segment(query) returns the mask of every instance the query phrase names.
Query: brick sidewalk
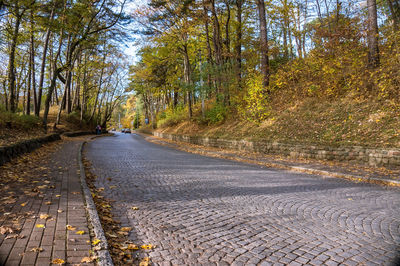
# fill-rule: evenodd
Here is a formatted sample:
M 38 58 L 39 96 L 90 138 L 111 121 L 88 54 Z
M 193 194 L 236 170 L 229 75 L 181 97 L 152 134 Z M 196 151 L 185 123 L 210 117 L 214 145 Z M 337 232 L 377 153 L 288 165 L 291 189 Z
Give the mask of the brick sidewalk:
M 83 195 L 81 188 L 77 156 L 80 145 L 85 138 L 58 141 L 13 161 L 0 168 L 0 196 L 1 200 L 0 215 L 0 265 L 49 265 L 56 260 L 63 261 L 68 265 L 81 263 L 82 258 L 90 256 L 91 246 Z M 47 152 L 42 150 L 50 149 L 50 155 L 42 154 Z M 93 263 L 86 263 L 83 265 L 93 265 Z

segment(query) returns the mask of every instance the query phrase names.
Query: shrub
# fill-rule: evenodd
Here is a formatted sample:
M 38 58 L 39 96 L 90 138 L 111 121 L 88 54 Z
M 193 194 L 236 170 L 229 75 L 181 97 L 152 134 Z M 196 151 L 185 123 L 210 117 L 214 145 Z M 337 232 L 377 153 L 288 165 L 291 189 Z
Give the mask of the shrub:
M 171 107 L 167 108 L 164 112 L 160 113 L 157 118 L 157 127 L 166 127 L 173 126 L 177 124 L 185 119 L 187 115 L 187 109 L 182 106 L 177 106 L 175 109 Z
M 254 73 L 250 73 L 249 77 L 246 82 L 246 92 L 243 98 L 243 104 L 239 107 L 239 111 L 242 117 L 250 121 L 256 122 L 258 123 L 266 119 L 270 114 L 270 108 L 263 84 L 263 78 L 261 74 L 256 72 L 252 72 Z
M 220 123 L 224 121 L 227 115 L 227 109 L 221 102 L 214 104 L 213 107 L 205 112 L 205 119 L 207 124 L 215 124 Z
M 7 112 L 0 111 L 0 127 L 16 128 L 20 129 L 27 130 L 35 128 L 39 126 L 40 120 L 38 117 L 30 115 L 20 115 L 15 113 Z

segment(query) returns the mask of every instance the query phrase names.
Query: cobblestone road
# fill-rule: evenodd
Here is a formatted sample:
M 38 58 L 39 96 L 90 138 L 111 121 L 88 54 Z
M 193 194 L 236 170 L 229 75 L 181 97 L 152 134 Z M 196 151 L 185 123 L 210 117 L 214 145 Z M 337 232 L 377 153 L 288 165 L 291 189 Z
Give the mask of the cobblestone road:
M 343 180 L 290 172 L 190 154 L 145 142 L 141 136 L 117 134 L 113 137 L 100 138 L 86 146 L 86 155 L 93 163 L 94 172 L 98 175 L 97 186 L 106 188 L 104 192 L 106 197 L 116 200 L 113 210 L 125 226 L 134 227 L 129 238 L 139 244 L 153 244 L 158 247 L 148 253 L 153 264 L 172 265 L 231 265 L 302 265 L 395 265 L 400 255 L 400 189 L 386 188 L 374 185 L 353 183 Z M 131 210 L 136 205 L 140 210 Z

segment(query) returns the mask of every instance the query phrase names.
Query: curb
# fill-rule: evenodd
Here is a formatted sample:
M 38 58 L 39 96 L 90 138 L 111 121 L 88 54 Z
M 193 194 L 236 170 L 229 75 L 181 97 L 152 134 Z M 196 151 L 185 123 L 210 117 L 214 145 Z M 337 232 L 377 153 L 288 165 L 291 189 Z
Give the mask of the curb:
M 40 147 L 44 144 L 52 142 L 61 139 L 59 134 L 57 133 L 53 133 L 55 134 L 49 134 L 45 136 L 26 140 L 13 144 L 6 146 L 0 146 L 0 166 L 8 162 L 17 157 L 29 152 L 31 152 Z
M 287 166 L 291 171 L 304 173 L 320 175 L 338 178 L 341 178 L 349 180 L 355 182 L 362 182 L 375 184 L 379 184 L 389 186 L 400 186 L 400 181 L 381 178 L 367 177 L 340 173 L 314 169 L 310 168 L 293 166 Z M 276 164 L 279 165 L 281 164 Z
M 378 184 L 387 186 L 391 186 L 400 187 L 400 180 L 396 180 L 381 178 L 367 177 L 355 175 L 327 171 L 304 167 L 296 166 L 290 166 L 276 162 L 272 163 L 267 163 L 269 167 L 274 167 L 291 171 L 296 172 L 325 176 L 344 179 L 355 182 L 362 182 L 374 184 Z M 236 158 L 238 157 L 227 156 L 223 156 L 224 159 L 232 160 L 247 163 L 254 164 L 262 166 L 266 165 L 256 160 L 249 159 L 243 160 Z M 169 145 L 170 147 L 179 150 L 187 151 L 180 148 L 179 145 L 176 147 L 172 145 Z M 147 133 L 137 132 L 135 133 L 142 136 L 145 140 L 147 139 L 143 135 Z M 203 156 L 214 157 L 211 155 L 203 155 Z M 148 134 L 149 136 L 154 138 L 154 135 Z M 168 142 L 165 143 L 169 144 Z
M 95 237 L 101 241 L 99 244 L 101 250 L 95 250 L 98 258 L 98 265 L 103 266 L 112 266 L 114 265 L 108 249 L 107 239 L 106 238 L 98 215 L 97 210 L 95 205 L 90 191 L 87 185 L 86 180 L 85 170 L 82 161 L 82 155 L 83 147 L 86 141 L 81 143 L 78 154 L 78 159 L 80 171 L 80 179 L 85 201 L 86 209 L 89 216 L 89 221 L 92 225 L 92 229 L 95 235 Z

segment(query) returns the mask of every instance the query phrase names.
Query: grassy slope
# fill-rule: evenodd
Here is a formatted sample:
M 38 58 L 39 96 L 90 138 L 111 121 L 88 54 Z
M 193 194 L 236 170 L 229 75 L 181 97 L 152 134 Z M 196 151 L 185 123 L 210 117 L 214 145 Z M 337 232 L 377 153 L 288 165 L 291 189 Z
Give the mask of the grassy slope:
M 380 101 L 373 98 L 361 99 L 349 96 L 341 99 L 329 100 L 310 98 L 298 103 L 274 109 L 270 118 L 258 125 L 254 123 L 233 117 L 228 117 L 223 124 L 207 126 L 186 121 L 172 127 L 158 129 L 159 131 L 169 133 L 216 137 L 230 139 L 240 139 L 274 141 L 286 143 L 344 146 L 352 145 L 378 147 L 400 147 L 400 108 L 387 101 Z
M 18 115 L 11 115 L 8 113 L 0 112 L 0 146 L 7 145 L 21 141 L 46 135 L 42 127 L 41 120 L 33 116 L 26 116 L 22 117 Z M 61 123 L 58 125 L 56 130 L 52 129 L 57 116 L 58 108 L 51 108 L 48 118 L 47 133 L 60 132 L 74 131 L 87 130 L 94 130 L 86 125 L 79 125 L 79 119 L 72 115 L 68 117 L 64 114 L 62 114 L 61 119 Z

